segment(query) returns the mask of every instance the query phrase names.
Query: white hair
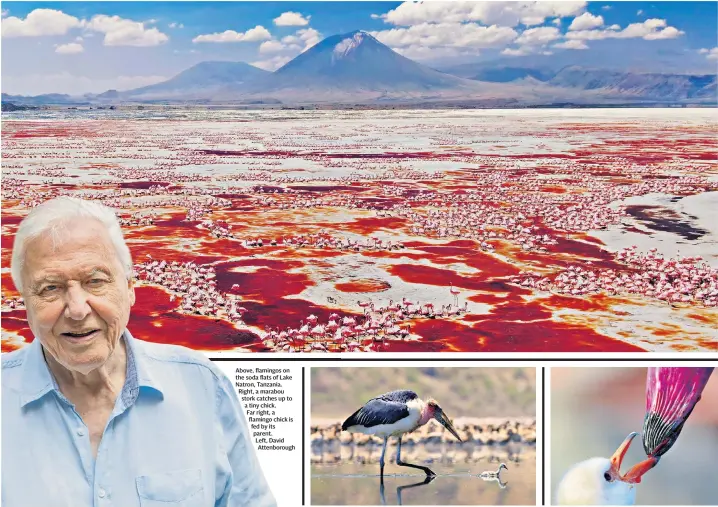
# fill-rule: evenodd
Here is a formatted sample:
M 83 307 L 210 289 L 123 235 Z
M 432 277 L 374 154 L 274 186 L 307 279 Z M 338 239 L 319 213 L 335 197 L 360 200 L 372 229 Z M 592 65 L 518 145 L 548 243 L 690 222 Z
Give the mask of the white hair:
M 89 218 L 94 219 L 104 225 L 128 280 L 132 278 L 132 260 L 130 251 L 126 243 L 117 217 L 111 208 L 99 203 L 67 196 L 62 196 L 47 201 L 34 208 L 22 221 L 15 236 L 12 254 L 11 267 L 11 273 L 12 279 L 18 291 L 23 292 L 22 273 L 27 243 L 47 232 L 51 234 L 55 244 L 58 243 L 59 233 L 68 223 L 80 218 Z

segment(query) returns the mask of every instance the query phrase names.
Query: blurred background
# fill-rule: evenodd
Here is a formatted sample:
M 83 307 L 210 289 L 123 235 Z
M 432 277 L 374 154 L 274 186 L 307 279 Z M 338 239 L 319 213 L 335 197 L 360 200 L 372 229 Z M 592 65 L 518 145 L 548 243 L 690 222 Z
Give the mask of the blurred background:
M 536 427 L 535 404 L 536 373 L 534 368 L 492 368 L 440 367 L 409 368 L 395 367 L 353 367 L 331 368 L 313 367 L 311 371 L 311 504 L 319 505 L 535 505 L 536 485 Z M 423 484 L 424 472 L 394 464 L 397 438 L 392 437 L 387 448 L 384 488 L 380 485 L 378 463 L 382 447 L 382 439 L 341 431 L 341 423 L 369 400 L 384 393 L 399 389 L 412 389 L 424 400 L 433 397 L 452 420 L 463 442 L 459 442 L 434 420 L 403 438 L 402 459 L 410 463 L 428 465 L 438 476 L 431 483 Z M 502 462 L 509 468 L 501 473 L 501 481 L 484 480 L 478 476 L 484 471 L 496 471 Z
M 311 407 L 312 421 L 326 419 L 344 419 L 372 398 L 389 391 L 400 389 L 414 390 L 423 399 L 434 397 L 451 418 L 466 417 L 514 417 L 535 416 L 535 392 L 536 374 L 534 368 L 501 368 L 425 367 L 421 368 L 383 367 L 370 367 L 320 368 L 314 367 L 311 372 Z
M 624 460 L 621 472 L 625 473 L 630 467 L 646 458 L 640 438 L 645 410 L 646 368 L 551 368 L 551 478 L 553 499 L 560 479 L 571 466 L 586 459 L 597 456 L 610 457 L 629 433 L 633 431 L 639 432 Z M 636 503 L 646 505 L 718 505 L 718 373 L 714 372 L 704 390 L 703 395 L 686 423 L 676 443 L 662 458 L 658 466 L 648 472 L 637 487 Z

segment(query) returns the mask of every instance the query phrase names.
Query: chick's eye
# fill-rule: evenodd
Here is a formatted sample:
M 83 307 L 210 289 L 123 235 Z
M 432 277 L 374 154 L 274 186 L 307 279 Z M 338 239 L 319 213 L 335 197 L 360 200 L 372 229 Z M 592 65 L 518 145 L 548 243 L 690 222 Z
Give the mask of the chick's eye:
M 612 480 L 612 479 L 611 475 L 607 472 L 605 473 L 604 474 L 604 478 L 607 482 L 611 482 Z

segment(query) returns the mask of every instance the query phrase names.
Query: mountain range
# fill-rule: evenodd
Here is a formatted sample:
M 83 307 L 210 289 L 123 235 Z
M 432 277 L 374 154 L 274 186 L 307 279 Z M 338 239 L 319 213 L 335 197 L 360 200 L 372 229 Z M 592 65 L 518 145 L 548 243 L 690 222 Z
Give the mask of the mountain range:
M 642 103 L 716 105 L 718 91 L 716 75 L 701 75 L 631 72 L 571 65 L 559 69 L 543 68 L 525 65 L 509 66 L 495 62 L 468 64 L 437 70 L 400 55 L 366 32 L 357 31 L 346 34 L 330 36 L 298 56 L 273 73 L 242 62 L 209 61 L 200 63 L 161 83 L 125 91 L 109 90 L 100 94 L 87 94 L 80 97 L 52 94 L 30 97 L 2 94 L 2 101 L 18 104 L 94 104 L 149 103 L 274 104 L 388 104 L 433 103 L 490 107 L 564 104 L 587 105 L 634 105 Z

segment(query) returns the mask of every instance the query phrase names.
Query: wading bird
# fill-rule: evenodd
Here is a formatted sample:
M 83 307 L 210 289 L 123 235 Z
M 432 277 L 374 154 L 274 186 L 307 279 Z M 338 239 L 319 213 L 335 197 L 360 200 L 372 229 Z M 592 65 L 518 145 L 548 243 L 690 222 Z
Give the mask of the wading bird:
M 623 442 L 610 459 L 600 457 L 587 460 L 573 466 L 562 479 L 557 490 L 557 500 L 559 505 L 633 505 L 635 501 L 635 485 L 641 482 L 641 477 L 658 463 L 658 458 L 652 456 L 631 468 L 625 475 L 620 475 L 620 468 L 625 455 L 637 433 L 633 431 Z
M 348 418 L 342 425 L 342 430 L 357 433 L 376 435 L 383 438 L 383 445 L 380 461 L 380 476 L 383 484 L 383 476 L 387 443 L 390 436 L 398 436 L 398 447 L 396 459 L 397 465 L 410 467 L 422 470 L 430 477 L 437 475 L 427 467 L 401 462 L 401 444 L 403 434 L 412 432 L 433 418 L 441 424 L 461 442 L 460 438 L 452 423 L 435 400 L 431 399 L 424 401 L 420 399 L 416 393 L 410 390 L 399 390 L 389 392 L 372 399 Z

